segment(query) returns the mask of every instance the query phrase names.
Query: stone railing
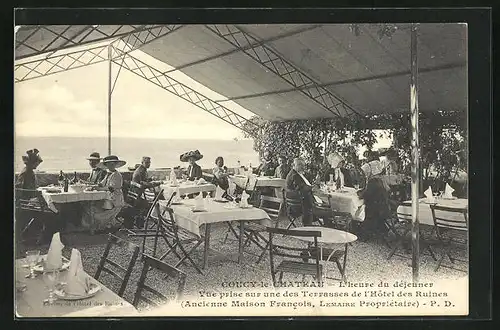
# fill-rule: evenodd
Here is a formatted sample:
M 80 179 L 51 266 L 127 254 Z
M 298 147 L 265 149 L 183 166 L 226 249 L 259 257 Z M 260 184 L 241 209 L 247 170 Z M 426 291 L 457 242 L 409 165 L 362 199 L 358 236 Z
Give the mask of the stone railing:
M 43 187 L 52 184 L 57 184 L 58 182 L 59 171 L 51 171 L 49 172 L 37 172 L 36 174 L 38 186 Z M 154 177 L 160 180 L 168 180 L 170 173 L 172 169 L 168 168 L 163 168 L 159 169 L 148 169 L 148 174 L 150 177 Z M 132 178 L 133 171 L 129 170 L 123 170 L 119 172 L 123 175 L 122 176 L 125 181 L 130 181 Z M 213 177 L 212 173 L 212 169 L 202 169 L 204 179 L 210 182 Z M 85 180 L 89 177 L 91 171 L 76 171 L 77 178 Z M 175 169 L 177 178 L 180 178 L 182 172 L 186 172 L 185 167 L 180 169 Z M 65 173 L 70 180 L 73 179 L 75 171 L 67 171 L 63 173 Z M 232 169 L 227 169 L 230 171 L 235 171 Z M 14 176 L 17 178 L 18 173 Z

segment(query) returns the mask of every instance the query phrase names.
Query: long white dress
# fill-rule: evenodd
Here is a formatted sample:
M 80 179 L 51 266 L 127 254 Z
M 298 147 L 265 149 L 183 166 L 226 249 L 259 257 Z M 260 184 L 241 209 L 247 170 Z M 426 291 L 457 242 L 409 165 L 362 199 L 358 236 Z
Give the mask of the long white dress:
M 112 172 L 108 172 L 106 177 L 99 183 L 104 187 L 109 188 L 113 191 L 108 191 L 108 198 L 105 200 L 91 202 L 85 209 L 83 220 L 83 227 L 90 230 L 100 230 L 117 227 L 121 224 L 116 218 L 116 217 L 125 204 L 122 190 L 123 180 L 121 175 L 117 170 Z

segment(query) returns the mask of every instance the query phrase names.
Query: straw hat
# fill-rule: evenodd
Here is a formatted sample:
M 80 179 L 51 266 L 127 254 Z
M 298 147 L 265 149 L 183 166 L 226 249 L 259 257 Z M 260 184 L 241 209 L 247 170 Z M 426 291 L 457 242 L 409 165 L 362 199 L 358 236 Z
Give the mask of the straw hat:
M 99 166 L 102 168 L 106 168 L 106 166 L 105 165 L 109 163 L 116 163 L 116 168 L 118 168 L 124 166 L 126 163 L 126 161 L 120 160 L 117 156 L 113 155 L 109 155 L 109 156 L 104 157 L 101 163 L 99 163 Z
M 199 150 L 193 150 L 180 155 L 180 161 L 183 162 L 188 162 L 189 160 L 189 158 L 194 158 L 196 162 L 197 161 L 203 158 L 203 156 L 199 151 Z
M 101 158 L 99 153 L 98 152 L 94 152 L 92 153 L 91 153 L 89 157 L 88 156 L 87 160 L 99 160 L 99 161 L 103 158 Z

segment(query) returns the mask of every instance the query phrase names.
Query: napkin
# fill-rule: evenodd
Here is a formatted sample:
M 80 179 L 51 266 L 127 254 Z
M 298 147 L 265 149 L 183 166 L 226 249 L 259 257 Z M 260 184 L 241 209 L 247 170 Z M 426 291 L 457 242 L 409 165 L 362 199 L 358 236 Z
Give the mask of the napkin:
M 216 187 L 215 196 L 215 200 L 218 200 L 219 201 L 223 199 L 224 191 L 223 189 L 218 186 Z
M 245 192 L 247 191 L 243 191 L 243 192 L 241 196 L 240 207 L 248 207 L 248 199 L 250 196 Z
M 172 200 L 174 202 L 179 202 L 181 199 L 180 190 L 178 186 L 175 191 L 175 195 Z
M 451 198 L 453 197 L 452 194 L 454 191 L 454 190 L 447 182 L 446 184 L 444 194 L 443 194 L 445 198 Z
M 170 172 L 170 182 L 172 185 L 176 185 L 178 184 L 176 174 L 174 170 L 172 169 Z
M 200 192 L 195 198 L 195 209 L 198 210 L 203 210 L 205 207 L 205 205 L 202 192 Z
M 236 184 L 234 182 L 230 181 L 229 183 L 228 194 L 232 196 L 234 196 L 236 189 Z
M 68 294 L 78 296 L 85 296 L 88 292 L 90 288 L 90 280 L 89 275 L 84 272 L 81 258 L 81 254 L 79 250 L 73 248 L 70 261 L 70 265 L 67 277 L 66 283 L 65 293 Z
M 60 232 L 54 233 L 49 249 L 46 260 L 46 263 L 44 268 L 49 269 L 61 269 L 62 267 L 62 250 L 64 247 L 60 239 L 60 233 L 58 233 Z
M 424 193 L 424 194 L 427 198 L 428 203 L 429 202 L 433 202 L 434 201 L 434 197 L 433 195 L 431 186 L 429 186 L 429 187 Z

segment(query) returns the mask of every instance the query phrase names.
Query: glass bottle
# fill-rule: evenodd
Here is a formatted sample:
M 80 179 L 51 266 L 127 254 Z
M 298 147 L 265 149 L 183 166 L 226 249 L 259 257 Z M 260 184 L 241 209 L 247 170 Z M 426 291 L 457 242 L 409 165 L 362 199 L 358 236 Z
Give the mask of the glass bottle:
M 63 171 L 61 170 L 59 175 L 58 178 L 58 182 L 60 186 L 63 186 L 64 184 L 64 179 L 65 177 Z

